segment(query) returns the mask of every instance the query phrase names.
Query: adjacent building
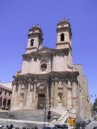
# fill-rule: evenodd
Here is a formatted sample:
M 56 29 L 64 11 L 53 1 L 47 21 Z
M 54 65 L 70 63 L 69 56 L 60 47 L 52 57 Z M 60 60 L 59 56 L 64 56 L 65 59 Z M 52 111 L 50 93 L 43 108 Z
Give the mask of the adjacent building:
M 72 32 L 71 28 L 70 23 L 67 19 L 61 21 L 57 24 L 56 31 L 56 48 L 54 49 L 46 47 L 42 47 L 43 36 L 42 29 L 37 25 L 33 27 L 29 30 L 28 36 L 28 40 L 26 50 L 24 55 L 23 53 L 23 58 L 22 67 L 20 71 L 14 76 L 14 79 L 12 83 L 13 84 L 11 110 L 30 109 L 40 109 L 44 108 L 44 103 L 45 103 L 53 109 L 63 109 L 73 113 L 77 116 L 75 117 L 79 119 L 89 118 L 91 114 L 90 113 L 90 101 L 88 91 L 88 86 L 86 77 L 83 75 L 82 70 L 82 65 L 77 65 L 72 63 L 72 41 L 71 43 L 72 36 Z
M 10 83 L 0 83 L 0 107 L 1 111 L 2 109 L 6 110 L 10 109 L 11 105 L 11 101 L 12 89 L 11 88 L 12 84 Z

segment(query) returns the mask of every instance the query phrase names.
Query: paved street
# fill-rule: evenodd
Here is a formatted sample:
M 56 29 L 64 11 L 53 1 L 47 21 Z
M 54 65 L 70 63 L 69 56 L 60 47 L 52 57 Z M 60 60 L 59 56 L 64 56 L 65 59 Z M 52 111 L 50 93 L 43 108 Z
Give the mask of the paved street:
M 87 125 L 85 129 L 93 129 L 93 127 L 97 126 L 97 121 L 91 121 L 91 123 Z

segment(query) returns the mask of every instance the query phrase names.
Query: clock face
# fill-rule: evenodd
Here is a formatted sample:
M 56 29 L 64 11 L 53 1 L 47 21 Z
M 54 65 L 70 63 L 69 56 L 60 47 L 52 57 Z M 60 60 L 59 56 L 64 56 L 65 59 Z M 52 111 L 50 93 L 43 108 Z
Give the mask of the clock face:
M 45 71 L 47 68 L 47 64 L 46 63 L 42 63 L 41 66 L 41 71 Z

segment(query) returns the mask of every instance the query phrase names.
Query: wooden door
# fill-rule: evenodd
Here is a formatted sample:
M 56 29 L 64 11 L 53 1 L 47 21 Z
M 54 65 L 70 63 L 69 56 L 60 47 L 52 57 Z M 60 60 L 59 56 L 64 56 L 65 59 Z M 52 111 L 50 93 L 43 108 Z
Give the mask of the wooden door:
M 37 109 L 43 109 L 44 107 L 45 94 L 38 94 L 38 98 Z

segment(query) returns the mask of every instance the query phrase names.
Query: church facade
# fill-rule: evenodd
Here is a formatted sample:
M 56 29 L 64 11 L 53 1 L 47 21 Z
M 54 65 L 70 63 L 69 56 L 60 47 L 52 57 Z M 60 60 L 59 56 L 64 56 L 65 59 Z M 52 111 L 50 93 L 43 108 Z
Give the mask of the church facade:
M 71 42 L 72 34 L 70 23 L 68 20 L 61 20 L 57 25 L 56 31 L 57 35 L 56 45 L 56 49 L 52 49 L 47 47 L 42 47 L 43 35 L 41 28 L 37 25 L 33 27 L 29 30 L 28 37 L 28 41 L 26 51 L 24 55 L 23 53 L 23 59 L 21 71 L 17 72 L 12 83 L 13 85 L 11 106 L 11 110 L 30 109 L 42 109 L 44 108 L 44 104 L 46 101 L 46 104 L 52 108 L 57 108 L 61 109 L 68 110 L 74 113 L 81 118 L 89 118 L 90 116 L 90 101 L 88 91 L 88 86 L 86 77 L 82 74 L 82 66 L 80 65 L 76 65 L 72 63 L 72 46 Z

